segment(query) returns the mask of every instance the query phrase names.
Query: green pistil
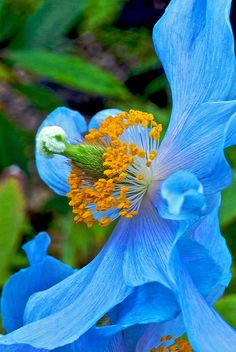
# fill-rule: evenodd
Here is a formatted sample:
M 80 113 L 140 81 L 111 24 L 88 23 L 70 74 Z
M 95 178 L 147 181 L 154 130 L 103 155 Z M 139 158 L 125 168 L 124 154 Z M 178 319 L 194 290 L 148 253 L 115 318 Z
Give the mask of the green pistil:
M 105 169 L 103 165 L 104 160 L 103 158 L 104 148 L 96 145 L 82 144 L 76 145 L 72 145 L 65 142 L 66 147 L 64 152 L 60 154 L 63 155 L 70 159 L 76 167 L 77 167 L 86 175 L 93 178 L 97 178 L 102 177 L 103 173 Z

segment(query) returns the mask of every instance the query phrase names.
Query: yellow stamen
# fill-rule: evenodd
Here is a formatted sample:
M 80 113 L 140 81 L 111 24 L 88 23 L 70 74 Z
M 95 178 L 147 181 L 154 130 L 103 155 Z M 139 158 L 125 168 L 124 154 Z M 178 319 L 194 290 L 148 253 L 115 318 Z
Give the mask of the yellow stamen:
M 99 130 L 91 129 L 85 137 L 86 143 L 93 143 L 104 148 L 104 153 L 102 154 L 104 171 L 102 170 L 103 176 L 93 181 L 90 174 L 88 179 L 86 179 L 86 172 L 77 168 L 76 165 L 72 165 L 72 169 L 68 181 L 71 189 L 67 196 L 72 199 L 69 204 L 73 207 L 76 222 L 84 221 L 88 226 L 92 226 L 96 221 L 90 209 L 92 203 L 97 211 L 106 211 L 112 208 L 119 210 L 119 214 L 127 218 L 131 218 L 137 214 L 137 211 L 131 209 L 131 202 L 127 197 L 128 187 L 119 185 L 119 183 L 124 182 L 128 174 L 128 168 L 139 158 L 150 158 L 146 162 L 146 166 L 150 167 L 152 162 L 156 156 L 156 151 L 151 151 L 147 157 L 146 152 L 132 143 L 124 142 L 119 139 L 127 128 L 134 126 L 141 126 L 145 128 L 151 128 L 150 135 L 154 140 L 160 139 L 161 125 L 155 123 L 153 115 L 135 110 L 131 110 L 128 112 L 119 113 L 116 117 L 108 116 L 100 125 Z M 112 221 L 108 217 L 104 217 L 98 222 L 102 227 L 107 225 Z M 115 189 L 119 186 L 119 194 L 115 199 L 114 194 Z M 144 180 L 144 175 L 138 173 L 137 180 Z
M 160 134 L 162 131 L 162 126 L 161 124 L 157 124 L 157 126 L 154 126 L 149 133 L 150 136 L 155 140 L 159 140 L 160 138 Z
M 178 338 L 176 339 L 175 339 L 174 343 L 169 346 L 164 346 L 163 344 L 158 347 L 155 347 L 150 350 L 150 352 L 193 352 L 192 348 L 190 344 L 186 339 L 182 338 Z M 173 337 L 170 335 L 165 336 L 161 337 L 160 342 L 166 342 L 170 341 Z
M 162 342 L 165 341 L 171 340 L 173 337 L 170 335 L 165 336 L 161 337 L 160 341 Z
M 143 180 L 144 179 L 144 175 L 143 174 L 139 174 L 135 177 L 139 180 Z
M 152 162 L 154 160 L 157 155 L 157 152 L 155 151 L 151 151 L 149 155 L 149 158 Z
M 103 217 L 99 222 L 100 226 L 104 227 L 105 226 L 106 226 L 111 223 L 111 219 L 110 219 L 107 217 Z
M 165 346 L 160 346 L 159 351 L 162 352 L 166 352 L 167 350 Z

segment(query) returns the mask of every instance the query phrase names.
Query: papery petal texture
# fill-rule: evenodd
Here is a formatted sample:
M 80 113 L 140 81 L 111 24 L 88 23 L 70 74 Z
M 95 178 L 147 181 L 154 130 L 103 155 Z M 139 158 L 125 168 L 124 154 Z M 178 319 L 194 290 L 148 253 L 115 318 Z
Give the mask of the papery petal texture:
M 54 191 L 60 195 L 66 195 L 69 191 L 68 177 L 70 173 L 71 168 L 70 161 L 66 157 L 59 155 L 55 155 L 50 158 L 46 158 L 40 154 L 38 145 L 36 141 L 36 162 L 39 174 L 43 181 Z M 42 129 L 47 126 L 58 126 L 63 128 L 66 133 L 69 143 L 77 143 L 82 141 L 82 133 L 86 132 L 87 128 L 86 122 L 83 116 L 78 112 L 65 107 L 60 107 L 55 110 L 50 114 L 47 117 L 40 126 L 36 138 L 37 142 L 37 137 Z
M 27 243 L 24 247 L 25 250 L 31 263 L 30 267 L 26 268 L 11 276 L 11 277 L 4 286 L 1 301 L 1 309 L 3 325 L 6 331 L 9 332 L 13 331 L 24 325 L 23 318 L 24 310 L 29 297 L 36 292 L 44 290 L 56 284 L 72 274 L 74 270 L 51 256 L 46 255 L 48 245 L 50 241 L 49 236 L 45 233 L 40 233 L 35 239 Z
M 173 102 L 173 110 L 169 128 L 172 128 L 174 123 L 180 129 L 193 107 L 200 103 L 211 101 L 226 100 L 235 98 L 235 90 L 231 91 L 234 82 L 235 68 L 234 39 L 229 19 L 231 0 L 218 0 L 217 2 L 209 0 L 192 0 L 186 1 L 172 0 L 163 16 L 154 28 L 153 37 L 155 47 L 158 55 L 161 60 L 171 87 Z
M 231 352 L 234 350 L 236 343 L 236 333 L 219 315 L 211 306 L 212 302 L 204 298 L 196 287 L 189 274 L 188 266 L 184 265 L 183 261 L 184 257 L 188 256 L 190 252 L 183 251 L 182 245 L 177 244 L 173 249 L 170 264 L 170 268 L 173 274 L 177 289 L 177 291 L 185 324 L 192 346 L 196 352 L 200 352 L 204 351 L 208 352 L 212 352 L 212 346 L 214 346 L 214 351 L 219 352 L 224 351 Z M 204 265 L 207 276 L 215 270 L 209 261 L 211 259 L 206 256 L 202 266 L 202 276 Z

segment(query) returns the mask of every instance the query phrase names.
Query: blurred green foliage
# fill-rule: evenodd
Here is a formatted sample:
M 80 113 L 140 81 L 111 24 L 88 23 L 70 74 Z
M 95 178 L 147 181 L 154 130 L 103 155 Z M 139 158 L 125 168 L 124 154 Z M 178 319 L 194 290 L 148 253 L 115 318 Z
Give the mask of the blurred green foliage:
M 79 110 L 89 119 L 97 110 L 109 107 L 124 109 L 136 108 L 153 113 L 166 127 L 171 109 L 169 88 L 157 57 L 154 52 L 150 28 L 143 26 L 124 28 L 118 25 L 120 16 L 126 5 L 126 0 L 74 0 L 0 0 L 0 173 L 0 261 L 0 284 L 2 285 L 10 274 L 25 265 L 26 261 L 20 248 L 23 243 L 31 238 L 39 231 L 48 231 L 52 237 L 51 253 L 74 267 L 81 267 L 94 257 L 106 240 L 112 228 L 101 229 L 97 226 L 91 229 L 74 223 L 66 198 L 57 197 L 39 180 L 34 162 L 34 136 L 37 128 L 47 114 L 58 106 L 63 105 Z M 220 216 L 222 229 L 233 256 L 233 269 L 236 258 L 234 239 L 236 224 L 236 179 L 231 187 L 223 192 L 221 212 Z M 236 327 L 236 278 L 233 274 L 233 279 L 223 299 L 217 303 L 217 308 L 228 321 Z M 236 169 L 235 149 L 227 150 L 227 156 L 233 168 Z M 17 165 L 20 169 L 12 168 L 11 165 Z
M 22 190 L 18 181 L 13 178 L 9 178 L 0 184 L 0 252 L 0 284 L 3 284 L 8 277 L 9 277 L 11 265 L 14 264 L 15 259 L 17 252 L 17 246 L 20 242 L 22 238 L 22 232 L 24 228 L 25 216 L 25 201 Z

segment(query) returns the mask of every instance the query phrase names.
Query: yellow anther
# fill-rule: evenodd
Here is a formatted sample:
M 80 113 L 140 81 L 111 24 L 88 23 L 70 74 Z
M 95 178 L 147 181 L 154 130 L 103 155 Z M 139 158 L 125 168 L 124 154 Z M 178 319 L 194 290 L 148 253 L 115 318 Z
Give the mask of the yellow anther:
M 151 151 L 149 155 L 149 158 L 151 161 L 154 160 L 157 155 L 157 152 L 155 151 Z
M 118 177 L 118 182 L 119 182 L 125 179 L 128 175 L 127 173 L 122 172 Z
M 170 335 L 166 335 L 168 336 L 162 336 L 160 340 L 162 342 L 167 341 L 172 339 L 172 336 Z
M 140 149 L 139 148 L 137 155 L 141 158 L 145 158 L 146 154 L 146 152 Z
M 111 219 L 107 217 L 103 217 L 99 222 L 100 226 L 104 227 L 105 226 L 109 225 L 110 224 L 112 220 Z
M 82 215 L 83 220 L 84 219 L 89 218 L 92 214 L 91 215 L 90 211 L 86 210 Z
M 127 186 L 121 186 L 120 188 L 120 192 L 121 192 L 124 193 L 122 192 L 127 193 L 125 192 L 129 191 L 129 187 Z
M 166 352 L 167 350 L 165 346 L 160 346 L 159 348 L 159 352 Z
M 156 127 L 153 127 L 149 133 L 150 136 L 155 140 L 159 140 L 160 138 L 160 134 L 161 130 L 159 126 L 161 125 L 157 125 Z
M 125 210 L 121 210 L 119 213 L 119 215 L 124 216 L 128 215 L 127 214 L 127 211 Z
M 131 110 L 128 112 L 119 113 L 116 117 L 109 116 L 101 123 L 99 129 L 91 129 L 85 137 L 85 141 L 97 145 L 105 151 L 102 155 L 103 163 L 101 166 L 101 178 L 93 180 L 93 175 L 87 175 L 85 170 L 81 170 L 73 165 L 68 181 L 71 189 L 67 196 L 71 199 L 69 203 L 73 208 L 73 212 L 75 215 L 75 221 L 79 222 L 84 221 L 89 227 L 98 221 L 93 217 L 93 210 L 91 210 L 91 205 L 98 211 L 106 211 L 114 207 L 120 215 L 130 218 L 138 214 L 136 210 L 131 211 L 132 207 L 132 202 L 128 198 L 131 192 L 128 187 L 122 185 L 127 177 L 134 175 L 129 171 L 134 169 L 137 158 L 148 158 L 145 165 L 150 168 L 152 160 L 156 157 L 156 153 L 153 149 L 149 155 L 135 144 L 126 142 L 120 139 L 126 129 L 132 126 L 142 126 L 140 127 L 151 129 L 149 133 L 154 140 L 159 139 L 161 130 L 161 125 L 156 123 L 152 114 L 145 113 L 139 111 Z M 105 226 L 112 220 L 104 216 L 99 222 L 101 226 Z M 144 179 L 144 175 L 141 173 L 135 177 L 140 181 Z
M 189 343 L 186 339 L 181 338 L 177 338 L 174 342 L 174 343 L 169 346 L 165 346 L 162 344 L 158 347 L 154 347 L 149 351 L 152 352 L 193 352 L 193 351 Z M 165 336 L 161 337 L 160 342 L 167 342 L 174 338 L 170 335 Z
M 143 180 L 144 179 L 144 175 L 143 174 L 139 174 L 135 177 L 139 180 Z

